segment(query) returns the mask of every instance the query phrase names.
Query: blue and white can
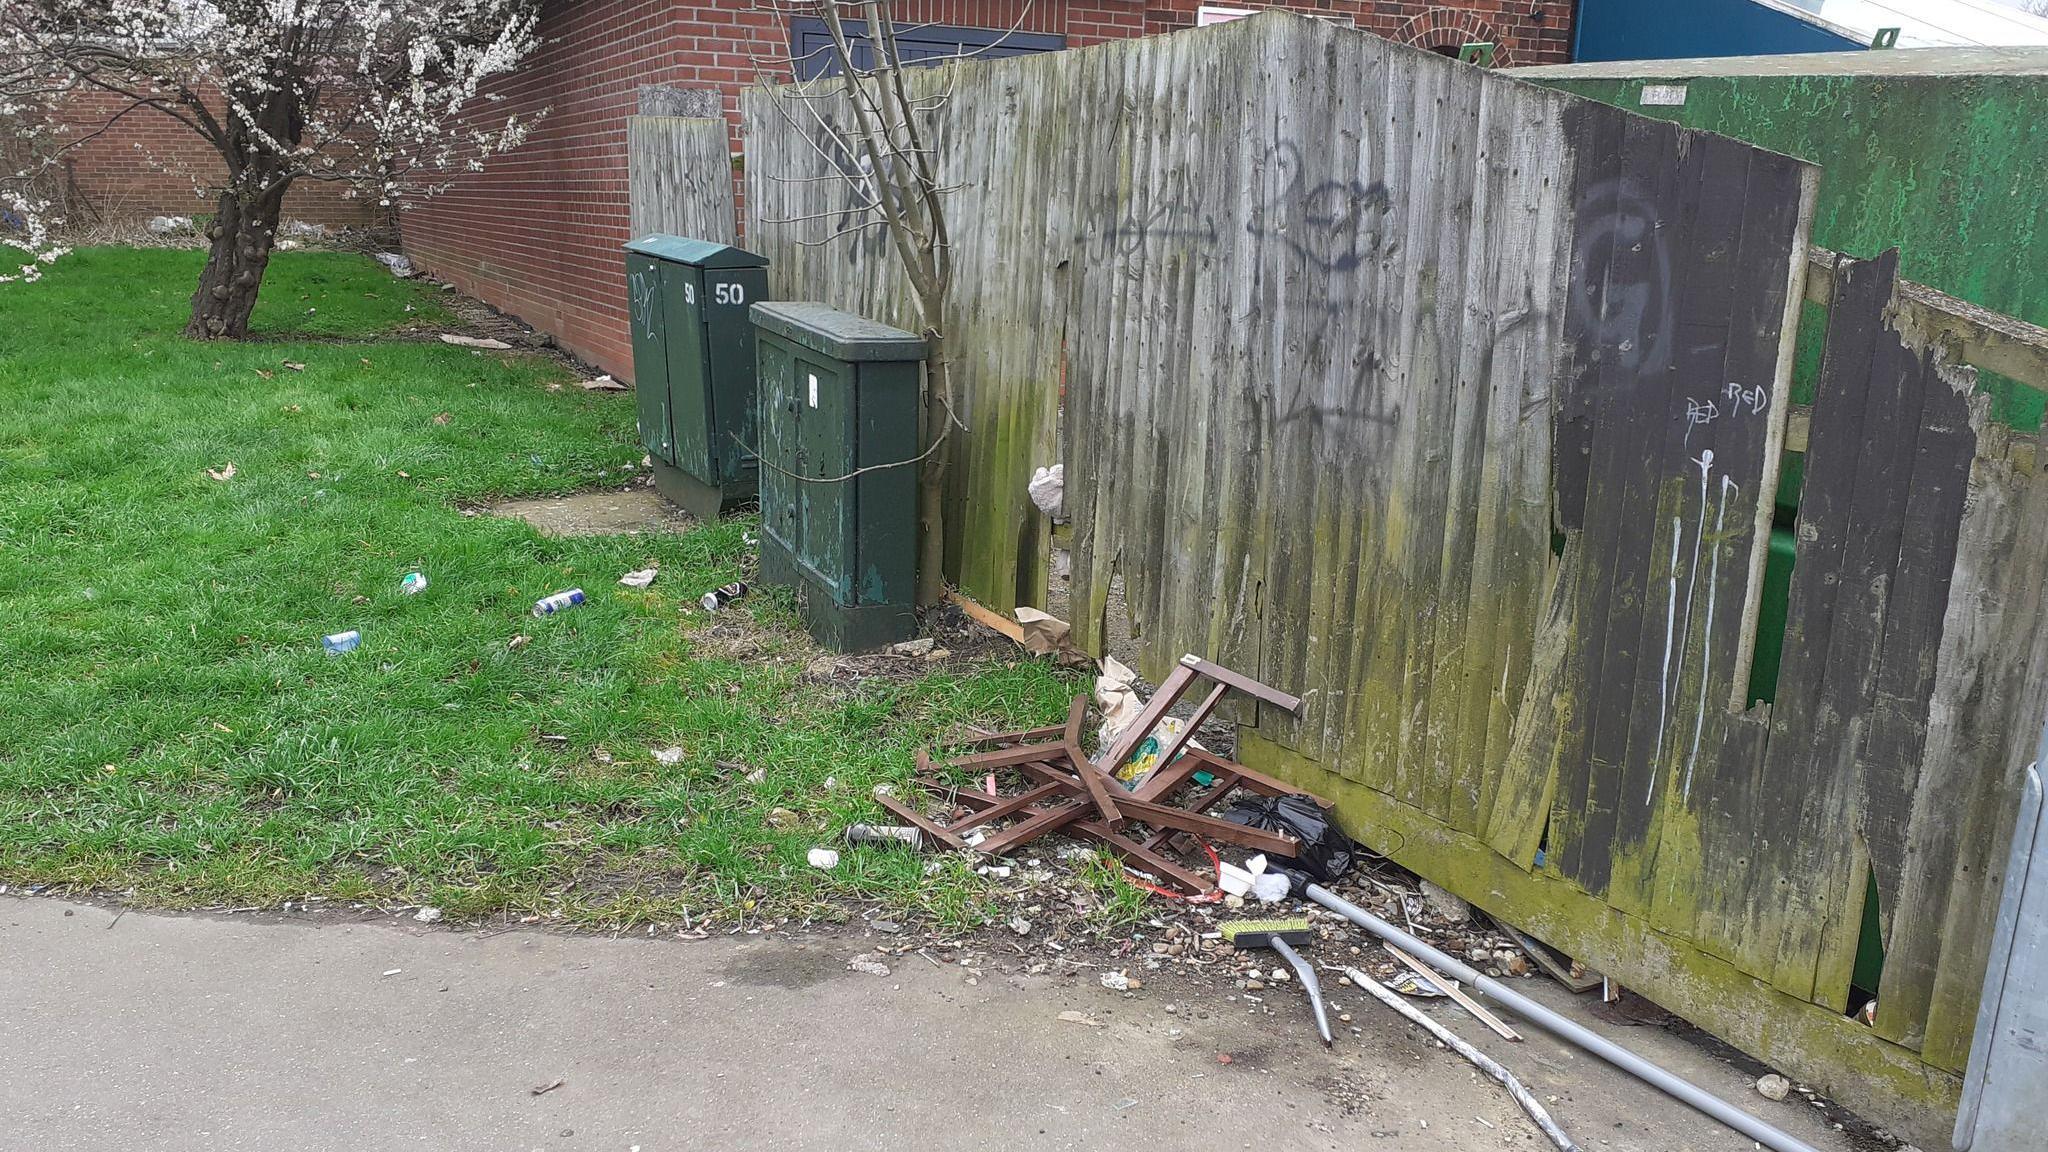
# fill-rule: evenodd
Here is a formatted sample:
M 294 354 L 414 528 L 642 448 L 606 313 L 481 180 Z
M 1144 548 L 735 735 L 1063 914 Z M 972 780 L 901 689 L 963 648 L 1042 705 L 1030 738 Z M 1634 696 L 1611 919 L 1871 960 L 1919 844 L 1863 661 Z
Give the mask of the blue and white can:
M 536 601 L 531 613 L 536 617 L 547 616 L 585 602 L 586 598 L 584 591 L 578 587 L 553 594 Z

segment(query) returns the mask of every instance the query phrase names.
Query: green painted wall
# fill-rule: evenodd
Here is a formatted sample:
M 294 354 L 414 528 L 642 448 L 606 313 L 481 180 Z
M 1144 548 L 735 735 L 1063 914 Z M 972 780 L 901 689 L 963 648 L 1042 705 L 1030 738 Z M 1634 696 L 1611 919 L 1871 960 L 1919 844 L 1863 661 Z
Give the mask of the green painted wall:
M 1902 276 L 1999 312 L 2048 327 L 2048 99 L 2048 76 L 1755 75 L 1626 79 L 1530 76 L 1532 81 L 1652 116 L 1727 135 L 1818 163 L 1823 169 L 1812 240 L 1821 246 L 1867 258 L 1892 245 L 1900 248 Z M 1982 379 L 1980 385 L 1994 396 L 1993 419 L 2030 431 L 2042 425 L 2043 394 L 2005 380 Z M 1646 83 L 1686 83 L 1683 106 L 1641 106 L 1640 93 Z M 1817 360 L 1818 342 L 1802 339 L 1802 350 Z M 1794 402 L 1810 402 L 1810 386 L 1795 390 Z

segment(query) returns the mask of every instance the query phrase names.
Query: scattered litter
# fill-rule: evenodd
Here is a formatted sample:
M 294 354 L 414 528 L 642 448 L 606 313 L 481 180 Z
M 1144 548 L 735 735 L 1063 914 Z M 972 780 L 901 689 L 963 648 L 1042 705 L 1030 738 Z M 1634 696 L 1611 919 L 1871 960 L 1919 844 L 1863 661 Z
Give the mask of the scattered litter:
M 1276 903 L 1286 898 L 1291 882 L 1285 873 L 1271 870 L 1268 859 L 1263 853 L 1247 860 L 1244 871 L 1251 877 L 1250 894 L 1261 903 Z
M 703 595 L 699 602 L 705 611 L 713 613 L 720 611 L 736 600 L 746 595 L 751 590 L 745 582 L 736 581 L 711 590 Z
M 840 857 L 836 850 L 820 847 L 810 849 L 807 855 L 808 862 L 812 867 L 824 870 L 834 869 L 838 865 Z
M 338 655 L 353 651 L 359 646 L 361 638 L 360 631 L 353 629 L 321 637 L 322 648 L 330 655 Z
M 1787 1078 L 1774 1072 L 1760 1077 L 1756 1083 L 1756 1091 L 1765 1098 L 1775 1101 L 1783 1101 L 1789 1093 L 1791 1085 Z
M 530 1094 L 534 1096 L 544 1095 L 564 1086 L 566 1082 L 564 1079 L 558 1078 L 550 1082 L 530 1088 Z
M 1058 1013 L 1057 1019 L 1062 1022 L 1078 1024 L 1089 1027 L 1104 1027 L 1103 1023 L 1096 1018 L 1086 1013 L 1075 1010 L 1065 1010 Z
M 581 588 L 573 588 L 568 590 L 549 595 L 535 602 L 532 611 L 532 616 L 539 617 L 551 615 L 571 607 L 585 603 L 587 597 Z
M 852 958 L 848 963 L 848 969 L 879 977 L 888 977 L 891 971 L 888 965 L 877 955 L 866 954 Z
M 1022 631 L 1021 644 L 1027 652 L 1036 655 L 1055 655 L 1076 653 L 1070 641 L 1071 625 L 1036 608 L 1018 607 L 1013 614 Z
M 1444 991 L 1414 971 L 1401 971 L 1386 982 L 1393 990 L 1407 996 L 1419 998 L 1439 998 L 1444 996 Z
M 607 374 L 581 383 L 581 387 L 587 391 L 608 391 L 619 392 L 628 391 L 627 386 Z
M 408 279 L 418 274 L 407 256 L 399 253 L 381 252 L 374 254 L 374 258 L 391 272 L 397 279 Z
M 1457 982 L 1445 976 L 1390 941 L 1383 941 L 1385 949 L 1417 977 L 1441 992 L 1505 1040 L 1520 1042 L 1523 1038 L 1517 1031 L 1461 990 Z
M 209 468 L 205 470 L 208 477 L 219 482 L 224 482 L 234 477 L 237 473 L 236 465 L 230 461 L 220 468 Z
M 1064 474 L 1064 464 L 1058 464 L 1048 467 L 1038 467 L 1027 485 L 1027 492 L 1034 505 L 1047 515 L 1056 518 L 1060 517 L 1063 508 Z
M 1564 1152 L 1576 1152 L 1578 1146 L 1519 1080 L 1503 1066 L 1462 1039 L 1420 1010 L 1408 1004 L 1362 971 L 1348 966 L 1344 971 L 1354 985 L 1362 988 L 1384 1004 L 1426 1031 L 1504 1087 L 1515 1101 L 1552 1143 Z
M 401 973 L 403 969 L 397 968 L 385 971 L 381 974 L 385 977 L 394 976 Z
M 289 360 L 285 360 L 280 362 L 283 368 L 296 372 L 304 372 L 307 366 L 303 363 Z
M 436 907 L 427 906 L 419 908 L 412 918 L 418 922 L 430 924 L 440 922 L 444 917 L 443 911 Z
M 620 578 L 619 583 L 624 586 L 635 588 L 646 588 L 655 580 L 658 574 L 658 567 L 650 567 L 629 572 Z
M 1357 853 L 1357 845 L 1342 831 L 1315 800 L 1305 795 L 1241 796 L 1222 814 L 1225 821 L 1288 836 L 1299 842 L 1299 850 L 1283 862 L 1275 862 L 1275 871 L 1286 876 L 1297 894 L 1309 882 L 1327 884 L 1342 877 L 1351 867 Z
M 512 346 L 506 342 L 491 338 L 481 338 L 449 333 L 441 333 L 438 338 L 441 342 L 458 346 L 490 350 L 509 350 Z
M 918 657 L 924 656 L 932 652 L 936 646 L 936 640 L 926 637 L 892 644 L 888 650 L 891 655 Z
M 664 749 L 656 749 L 651 752 L 657 762 L 665 766 L 674 766 L 680 763 L 684 759 L 685 751 L 680 747 L 672 747 Z
M 1245 869 L 1228 862 L 1221 862 L 1218 871 L 1218 885 L 1226 894 L 1240 898 L 1251 893 L 1255 876 Z
M 1138 1105 L 1139 1101 L 1134 1098 L 1127 1098 L 1114 1103 L 1113 1108 L 1118 1111 L 1122 1111 L 1127 1110 Z
M 1184 736 L 1168 738 L 1156 761 L 1164 766 L 1135 788 L 1111 777 L 1110 768 L 1128 762 L 1141 734 L 1151 731 L 1198 678 L 1215 682 L 1189 724 L 1198 725 L 1232 688 L 1288 712 L 1299 713 L 1301 701 L 1190 654 L 1184 656 L 1157 694 L 1093 760 L 1079 752 L 1088 696 L 1074 697 L 1063 725 L 987 735 L 963 742 L 975 750 L 942 759 L 919 753 L 917 784 L 950 807 L 966 810 L 957 832 L 903 800 L 878 794 L 875 800 L 905 822 L 916 825 L 947 847 L 972 847 L 990 857 L 1010 856 L 1033 839 L 1094 815 L 1100 823 L 1085 825 L 1087 836 L 1123 859 L 1136 884 L 1161 896 L 1206 901 L 1217 900 L 1213 849 L 1190 869 L 1159 850 L 1187 833 L 1197 841 L 1227 844 L 1291 859 L 1304 848 L 1294 837 L 1212 817 L 1204 811 L 1241 786 L 1263 792 L 1290 793 L 1288 786 L 1187 744 Z M 1168 802 L 1199 771 L 1208 771 L 1214 779 L 1195 808 Z M 1076 800 L 1000 827 L 987 826 L 993 816 L 1014 814 L 1036 802 L 1055 803 Z M 1165 829 L 1163 835 L 1143 844 L 1112 831 L 1129 822 Z M 1023 776 L 1025 790 L 1005 795 L 998 784 L 1002 775 Z M 1008 876 L 1009 867 L 988 865 L 976 870 L 988 876 Z M 1105 680 L 1114 681 L 1121 667 L 1105 660 Z M 1320 814 L 1317 798 L 1300 794 L 1299 801 Z M 970 775 L 978 786 L 963 785 L 950 770 Z M 1278 877 L 1267 888 L 1286 888 L 1285 877 Z
M 877 843 L 900 842 L 917 848 L 922 842 L 922 835 L 917 828 L 911 826 L 877 825 L 857 823 L 847 827 L 846 838 L 849 843 Z
M 1020 916 L 1013 916 L 1008 923 L 1008 927 L 1019 936 L 1028 936 L 1032 929 L 1032 922 Z
M 1013 867 L 1006 865 L 981 865 L 976 868 L 977 873 L 987 878 L 1001 880 L 1009 879 L 1013 873 Z
M 1101 660 L 1092 698 L 1103 718 L 1097 734 L 1098 747 L 1107 748 L 1143 711 L 1144 704 L 1136 692 L 1137 674 L 1112 657 L 1106 656 Z
M 450 423 L 451 417 L 450 413 L 445 411 L 437 413 L 433 418 L 431 422 L 437 426 L 444 426 Z
M 169 235 L 190 233 L 196 230 L 192 218 L 185 216 L 174 216 L 161 215 L 151 217 L 146 224 L 146 229 L 153 235 Z
M 1101 986 L 1109 990 L 1117 992 L 1126 992 L 1131 990 L 1133 982 L 1125 972 L 1119 971 L 1111 971 L 1103 974 L 1100 979 Z
M 507 647 L 508 651 L 516 651 L 524 647 L 531 642 L 531 637 L 523 634 L 513 636 L 508 642 Z
M 401 592 L 406 595 L 415 595 L 428 587 L 429 581 L 423 572 L 413 571 L 408 573 L 401 579 Z

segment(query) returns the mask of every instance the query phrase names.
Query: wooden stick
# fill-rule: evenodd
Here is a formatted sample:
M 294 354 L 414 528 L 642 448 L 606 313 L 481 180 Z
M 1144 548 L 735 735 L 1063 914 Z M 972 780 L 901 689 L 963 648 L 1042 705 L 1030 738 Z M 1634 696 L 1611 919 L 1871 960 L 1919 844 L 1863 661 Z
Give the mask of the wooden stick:
M 1424 979 L 1430 985 L 1443 993 L 1504 1039 L 1516 1042 L 1522 1041 L 1521 1035 L 1471 998 L 1449 980 L 1398 947 L 1390 943 L 1384 945 L 1386 950 Z
M 1400 996 L 1357 968 L 1347 966 L 1344 971 L 1352 982 L 1413 1023 L 1425 1029 L 1451 1049 L 1501 1084 L 1550 1141 L 1562 1152 L 1579 1152 L 1579 1148 L 1527 1089 L 1504 1067 L 1404 1000 Z
M 983 605 L 957 591 L 949 589 L 945 597 L 960 608 L 969 617 L 1020 644 L 1024 634 L 1022 626 L 1014 620 Z

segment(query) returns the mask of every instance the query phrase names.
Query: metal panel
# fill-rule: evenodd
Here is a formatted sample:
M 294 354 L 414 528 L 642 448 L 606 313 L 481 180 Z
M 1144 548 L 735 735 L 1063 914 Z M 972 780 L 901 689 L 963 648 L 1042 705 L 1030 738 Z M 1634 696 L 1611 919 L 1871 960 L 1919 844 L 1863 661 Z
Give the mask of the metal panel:
M 914 597 L 916 542 L 915 508 L 917 467 L 907 464 L 864 473 L 854 482 L 854 548 L 850 566 L 852 602 L 867 604 L 910 603 Z M 858 364 L 858 406 L 855 418 L 854 464 L 862 468 L 909 460 L 917 454 L 918 399 L 920 385 L 918 363 L 914 360 L 898 362 L 873 362 Z
M 797 481 L 790 476 L 797 471 L 797 424 L 799 417 L 794 352 L 786 342 L 764 334 L 757 342 L 757 363 L 762 463 L 760 481 L 761 524 L 764 536 L 788 554 L 797 552 L 798 528 Z
M 645 255 L 632 254 L 626 259 L 629 294 L 629 323 L 635 366 L 634 378 L 640 441 L 654 459 L 671 464 L 675 462 L 671 417 L 667 342 L 663 336 L 666 326 L 663 305 L 661 264 Z
M 799 412 L 797 426 L 799 470 L 807 477 L 820 481 L 842 476 L 853 470 L 851 370 L 805 351 L 795 356 Z M 829 589 L 838 603 L 851 603 L 852 493 L 845 482 L 799 483 L 799 557 Z
M 702 301 L 704 273 L 701 269 L 685 264 L 663 263 L 662 278 L 668 347 L 669 405 L 674 450 L 672 461 L 679 469 L 707 483 L 716 485 L 720 478 L 711 465 L 710 441 L 709 365 L 706 353 Z
M 753 449 L 757 446 L 755 344 L 749 306 L 767 295 L 766 272 L 761 267 L 704 270 L 699 313 L 703 317 L 707 379 L 705 427 L 709 436 L 705 480 L 722 484 L 740 483 L 752 463 Z
M 2040 1147 L 2040 1107 L 2048 1097 L 2048 991 L 2039 978 L 2048 968 L 2048 825 L 2043 822 L 2043 784 L 2038 765 L 2048 754 L 2048 728 L 2044 730 L 2036 763 L 2026 773 L 1962 1096 L 1952 1143 L 1957 1152 L 2020 1152 Z

